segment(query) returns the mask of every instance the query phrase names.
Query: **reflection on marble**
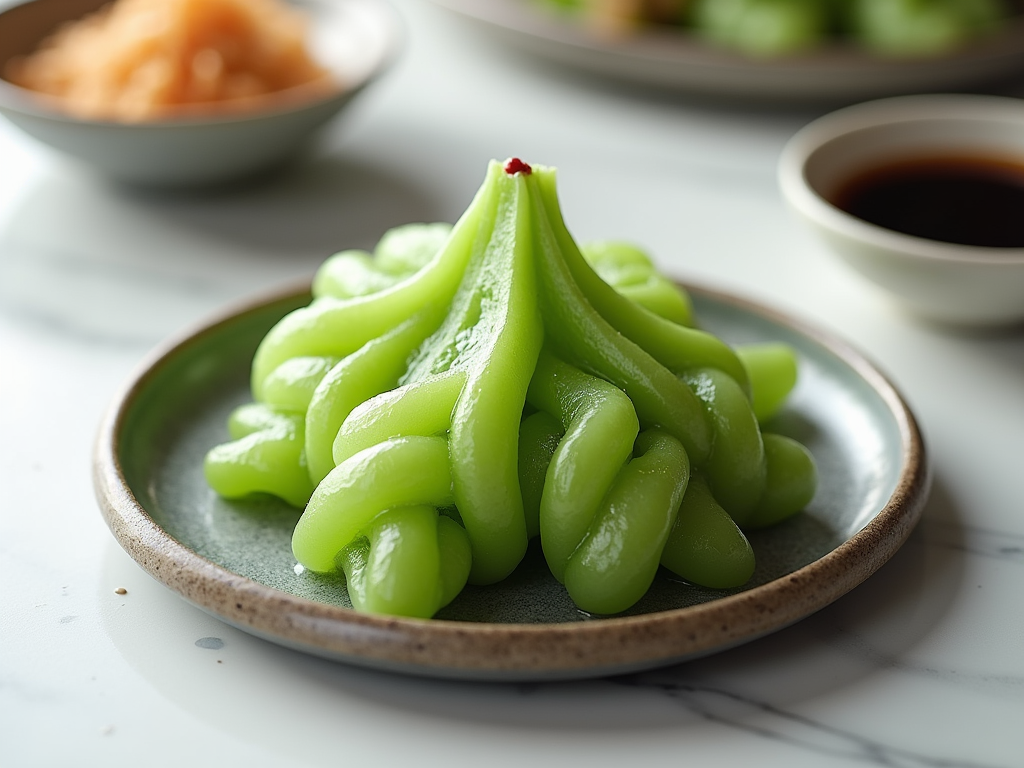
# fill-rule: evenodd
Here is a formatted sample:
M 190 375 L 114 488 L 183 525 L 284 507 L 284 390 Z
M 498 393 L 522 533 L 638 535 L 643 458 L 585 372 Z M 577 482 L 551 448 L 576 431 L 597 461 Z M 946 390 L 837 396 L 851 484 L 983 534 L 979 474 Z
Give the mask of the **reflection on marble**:
M 386 718 L 401 724 L 428 720 L 431 746 L 463 736 L 464 727 L 497 732 L 501 743 L 517 734 L 539 739 L 556 732 L 573 741 L 613 733 L 642 752 L 636 741 L 683 745 L 712 725 L 743 736 L 772 763 L 793 748 L 806 760 L 839 758 L 856 764 L 892 766 L 1014 766 L 1013 760 L 942 752 L 932 728 L 942 721 L 930 721 L 945 699 L 955 701 L 961 691 L 1009 707 L 1001 725 L 1008 726 L 1024 704 L 1023 677 L 960 671 L 915 658 L 915 647 L 947 620 L 948 596 L 960 589 L 969 553 L 933 540 L 926 524 L 880 573 L 838 603 L 802 623 L 758 641 L 708 659 L 648 673 L 586 682 L 520 685 L 488 685 L 419 680 L 347 667 L 273 647 L 204 616 L 142 574 L 113 544 L 107 548 L 105 582 L 133 582 L 131 603 L 103 613 L 108 632 L 126 659 L 167 696 L 185 706 L 196 700 L 221 712 L 230 707 L 240 711 L 221 719 L 221 726 L 239 738 L 275 751 L 301 741 L 300 754 L 313 761 L 320 752 L 314 735 L 325 717 Z M 858 728 L 830 715 L 847 690 L 856 689 L 863 679 L 883 674 L 897 677 L 939 698 L 921 706 L 930 716 L 894 729 L 882 726 Z M 202 662 L 179 660 L 195 632 L 224 639 L 223 660 L 229 680 L 209 676 Z M 271 724 L 277 687 L 295 678 L 305 680 L 305 698 L 290 703 L 291 722 L 300 730 L 285 733 Z M 895 633 L 888 628 L 893 614 L 912 618 Z M 149 653 L 156 646 L 173 655 L 174 665 Z M 819 712 L 816 702 L 829 703 Z
M 745 732 L 769 741 L 779 741 L 821 758 L 841 758 L 865 765 L 946 768 L 988 768 L 990 764 L 948 758 L 910 750 L 879 742 L 860 734 L 832 726 L 818 720 L 778 708 L 764 701 L 753 700 L 728 691 L 698 685 L 652 680 L 626 679 L 622 684 L 656 688 L 688 712 L 704 720 Z
M 312 274 L 325 257 L 342 248 L 371 247 L 386 228 L 406 221 L 435 220 L 439 214 L 426 192 L 359 160 L 335 158 L 299 167 L 262 185 L 184 196 L 95 183 L 95 178 L 78 176 L 45 178 L 24 194 L 12 214 L 10 225 L 0 232 L 0 310 L 17 320 L 90 344 L 148 347 L 229 303 Z

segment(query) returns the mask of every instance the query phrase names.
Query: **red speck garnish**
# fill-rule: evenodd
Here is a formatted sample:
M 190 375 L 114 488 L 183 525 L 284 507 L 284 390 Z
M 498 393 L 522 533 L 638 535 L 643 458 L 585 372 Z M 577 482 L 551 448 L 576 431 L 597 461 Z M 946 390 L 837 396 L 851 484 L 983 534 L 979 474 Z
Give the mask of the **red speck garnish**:
M 532 173 L 532 167 L 518 158 L 512 158 L 507 161 L 504 167 L 505 172 L 510 175 L 521 173 L 525 175 L 528 175 Z

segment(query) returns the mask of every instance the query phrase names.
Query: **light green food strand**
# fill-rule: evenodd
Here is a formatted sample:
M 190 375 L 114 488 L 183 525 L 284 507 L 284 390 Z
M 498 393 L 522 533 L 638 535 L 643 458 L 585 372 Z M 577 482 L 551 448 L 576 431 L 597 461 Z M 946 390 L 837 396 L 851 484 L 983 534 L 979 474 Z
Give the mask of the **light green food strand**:
M 571 557 L 565 571 L 565 585 L 574 602 L 583 610 L 601 614 L 618 613 L 630 607 L 646 593 L 652 583 L 686 488 L 690 468 L 686 453 L 679 441 L 669 435 L 651 430 L 643 433 L 636 440 L 635 456 L 619 473 L 586 537 Z
M 216 446 L 207 453 L 204 462 L 204 474 L 211 488 L 224 498 L 241 498 L 254 493 L 267 493 L 278 496 L 294 507 L 303 507 L 314 489 L 309 477 L 303 453 L 304 424 L 301 414 L 281 413 L 263 404 L 246 404 L 235 410 L 229 419 L 229 432 L 233 441 Z
M 334 463 L 340 464 L 358 452 L 398 435 L 416 435 L 429 436 L 447 434 L 452 421 L 452 412 L 466 382 L 465 371 L 450 371 L 429 379 L 410 384 L 382 393 L 359 405 L 352 411 L 341 426 L 333 445 Z
M 540 504 L 539 523 L 543 551 L 551 572 L 559 581 L 563 581 L 568 560 L 584 538 L 602 502 L 620 470 L 632 453 L 639 426 L 633 404 L 622 391 L 606 381 L 586 374 L 554 357 L 546 348 L 541 354 L 528 393 L 530 404 L 558 418 L 565 433 L 554 453 L 547 471 Z
M 338 362 L 337 358 L 329 357 L 296 357 L 285 361 L 271 372 L 264 383 L 262 394 L 264 402 L 278 409 L 301 413 L 306 412 L 316 387 L 332 367 Z
M 593 308 L 620 333 L 632 341 L 677 376 L 695 368 L 712 367 L 729 373 L 745 390 L 748 386 L 746 370 L 732 349 L 724 342 L 710 333 L 682 326 L 660 317 L 621 295 L 599 277 L 584 259 L 562 219 L 553 174 L 535 174 L 538 178 L 537 185 L 545 205 L 546 213 L 562 255 L 574 281 Z
M 227 425 L 229 435 L 233 440 L 237 440 L 257 432 L 283 427 L 289 428 L 295 419 L 294 414 L 282 412 L 269 405 L 256 403 L 247 403 L 236 408 L 229 414 Z
M 387 231 L 375 247 L 374 254 L 377 263 L 381 268 L 395 274 L 409 274 L 417 271 L 429 263 L 443 246 L 451 234 L 453 227 L 450 223 L 437 222 L 427 224 L 415 223 L 398 226 Z
M 476 238 L 466 246 L 471 252 L 465 257 L 466 267 L 457 291 L 446 309 L 446 313 L 436 332 L 422 345 L 412 359 L 401 383 L 410 383 L 442 373 L 454 368 L 466 368 L 473 357 L 484 354 L 485 345 L 482 340 L 495 323 L 495 317 L 481 318 L 485 308 L 494 308 L 489 298 L 493 289 L 491 284 L 508 282 L 509 275 L 497 274 L 493 268 L 487 269 L 485 263 L 497 253 L 491 246 L 495 228 L 499 226 L 500 178 L 491 166 L 483 185 L 491 189 L 488 199 L 490 204 L 481 210 Z
M 542 495 L 548 469 L 555 452 L 565 432 L 560 421 L 544 411 L 537 411 L 523 420 L 520 426 L 519 437 L 519 454 L 518 469 L 528 536 L 532 538 L 540 534 L 540 511 Z
M 782 435 L 767 433 L 763 435 L 767 467 L 767 474 L 764 494 L 753 511 L 741 524 L 746 529 L 756 529 L 776 524 L 804 509 L 813 499 L 817 485 L 817 469 L 810 452 L 798 442 Z
M 350 249 L 333 255 L 326 260 L 317 271 L 312 284 L 312 293 L 315 299 L 327 297 L 342 299 L 371 295 L 391 287 L 407 275 L 390 274 L 377 268 L 372 255 L 362 250 Z
M 335 570 L 335 556 L 346 546 L 383 510 L 401 506 L 424 505 L 436 508 L 447 506 L 453 502 L 447 443 L 444 438 L 411 436 L 392 439 L 360 452 L 332 470 L 316 488 L 294 530 L 292 540 L 293 552 L 298 562 L 313 571 L 328 572 Z
M 687 379 L 694 392 L 706 405 L 715 433 L 714 447 L 708 460 L 703 468 L 715 498 L 741 526 L 752 512 L 764 490 L 766 468 L 760 428 L 746 395 L 731 377 L 716 369 L 704 369 L 690 374 Z
M 449 223 L 432 224 L 408 224 L 391 229 L 381 238 L 372 255 L 360 250 L 347 250 L 334 255 L 324 262 L 314 278 L 312 290 L 314 297 L 331 296 L 337 298 L 347 298 L 367 295 L 381 291 L 410 276 L 426 265 L 435 256 L 449 236 L 453 227 Z
M 477 237 L 481 217 L 491 206 L 494 185 L 484 184 L 456 226 L 444 246 L 429 264 L 410 277 L 385 290 L 365 296 L 343 299 L 324 297 L 315 300 L 308 306 L 289 313 L 270 330 L 257 349 L 252 367 L 252 388 L 255 399 L 260 399 L 265 378 L 287 358 L 307 355 L 345 357 L 429 305 L 448 306 L 462 278 L 473 240 Z
M 746 583 L 755 571 L 755 557 L 748 540 L 730 516 L 715 499 L 702 476 L 695 472 L 691 477 L 674 525 L 670 533 L 661 557 L 661 564 L 690 583 L 710 588 L 723 589 L 738 587 Z
M 474 547 L 474 583 L 498 581 L 512 570 L 525 552 L 527 538 L 517 471 L 517 437 L 526 388 L 544 335 L 534 293 L 532 241 L 522 234 L 529 231 L 529 204 L 520 204 L 522 180 L 506 175 L 500 164 L 492 163 L 478 198 L 485 198 L 474 239 L 467 242 L 466 269 L 441 327 L 421 346 L 400 383 L 410 386 L 448 371 L 462 371 L 467 381 L 450 420 L 450 449 L 457 505 Z
M 480 321 L 473 332 L 467 358 L 467 383 L 453 413 L 450 440 L 452 474 L 456 502 L 473 547 L 473 563 L 469 581 L 480 584 L 493 583 L 508 576 L 526 553 L 527 535 L 518 475 L 518 431 L 527 390 L 543 340 L 544 331 L 537 302 L 529 192 L 523 176 L 506 174 L 499 163 L 492 163 L 489 175 L 499 192 L 498 217 L 484 257 L 479 283 L 482 289 Z
M 394 388 L 405 371 L 412 351 L 439 325 L 441 317 L 439 309 L 433 306 L 406 320 L 382 336 L 368 342 L 358 350 L 342 360 L 320 381 L 312 395 L 306 415 L 306 431 L 305 446 L 310 475 L 314 483 L 319 483 L 336 464 L 333 458 L 333 445 L 341 425 L 352 410 L 361 403 L 383 392 Z
M 428 506 L 411 506 L 382 511 L 372 520 L 363 536 L 358 537 L 338 554 L 338 564 L 345 573 L 350 597 L 356 610 L 378 614 L 425 618 L 431 618 L 442 604 L 441 555 L 438 542 L 438 516 L 436 510 Z
M 365 533 L 340 551 L 337 563 L 345 573 L 350 597 L 356 610 L 379 614 L 429 618 L 436 612 L 441 600 L 440 560 L 437 541 L 437 512 L 429 506 L 412 506 L 382 511 L 371 521 Z
M 642 427 L 657 426 L 681 440 L 694 464 L 702 463 L 710 453 L 712 435 L 703 406 L 691 390 L 670 371 L 613 327 L 591 306 L 572 278 L 555 235 L 547 220 L 548 212 L 538 195 L 534 195 L 535 213 L 538 220 L 535 230 L 538 277 L 548 339 L 566 361 L 587 372 L 609 381 L 624 391 L 633 403 Z M 553 176 L 553 170 L 536 167 L 530 179 Z
M 662 318 L 687 327 L 695 327 L 696 323 L 689 294 L 658 272 L 649 256 L 635 245 L 617 241 L 599 241 L 585 244 L 579 250 L 600 278 L 621 294 Z
M 687 327 L 694 327 L 695 323 L 688 299 L 684 303 L 683 294 L 674 283 L 664 278 L 657 280 L 653 278 L 648 282 L 643 284 L 626 286 L 616 289 L 620 294 L 662 318 Z
M 759 422 L 765 422 L 778 413 L 797 381 L 798 371 L 796 354 L 792 347 L 781 343 L 766 343 L 736 346 L 736 351 L 749 373 L 751 384 L 751 400 L 754 413 Z
M 472 564 L 472 552 L 470 540 L 463 526 L 449 517 L 439 514 L 437 523 L 438 531 L 438 543 L 440 555 L 442 596 L 439 608 L 447 605 L 459 595 L 467 583 Z
M 879 54 L 908 57 L 937 55 L 953 50 L 977 36 L 996 29 L 1005 15 L 1005 6 L 994 0 L 930 0 L 851 0 L 846 17 L 850 32 L 866 47 Z
M 422 618 L 429 618 L 456 597 L 465 585 L 471 562 L 470 546 L 466 533 L 457 523 L 426 506 L 413 506 L 386 510 L 373 519 L 364 535 L 359 536 L 338 553 L 337 564 L 345 572 L 349 596 L 355 609 L 364 612 Z

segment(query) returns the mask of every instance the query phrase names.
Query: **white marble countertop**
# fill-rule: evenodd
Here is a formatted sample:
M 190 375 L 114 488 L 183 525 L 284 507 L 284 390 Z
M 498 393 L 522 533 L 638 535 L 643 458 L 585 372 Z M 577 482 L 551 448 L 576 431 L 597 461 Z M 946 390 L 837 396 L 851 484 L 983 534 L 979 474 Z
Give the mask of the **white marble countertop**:
M 533 63 L 491 45 L 432 7 L 406 0 L 397 4 L 408 22 L 409 47 L 393 71 L 331 128 L 309 162 L 271 184 L 215 195 L 165 196 L 112 187 L 0 123 L 0 763 L 6 766 L 235 765 L 505 765 L 896 766 L 1024 766 L 1024 526 L 1024 336 L 1020 330 L 980 335 L 941 330 L 912 321 L 825 252 L 785 210 L 774 182 L 774 163 L 786 139 L 815 113 L 731 108 L 606 86 Z M 512 155 L 558 167 L 567 220 L 580 238 L 619 237 L 644 243 L 670 273 L 754 298 L 842 335 L 879 364 L 905 394 L 925 431 L 936 480 L 920 526 L 889 564 L 838 603 L 788 629 L 716 656 L 655 672 L 606 680 L 538 685 L 469 684 L 414 679 L 356 669 L 291 652 L 244 634 L 195 609 L 148 576 L 119 548 L 100 517 L 91 486 L 90 455 L 98 420 L 116 390 L 149 348 L 233 301 L 307 275 L 335 249 L 370 246 L 388 226 L 411 220 L 452 220 L 469 201 L 488 159 Z

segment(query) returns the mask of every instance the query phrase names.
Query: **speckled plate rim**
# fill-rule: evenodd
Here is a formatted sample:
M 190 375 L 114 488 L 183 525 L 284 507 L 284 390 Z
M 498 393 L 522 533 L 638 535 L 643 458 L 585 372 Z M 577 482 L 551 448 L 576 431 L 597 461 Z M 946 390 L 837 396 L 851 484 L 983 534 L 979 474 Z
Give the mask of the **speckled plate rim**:
M 144 389 L 178 353 L 254 310 L 295 301 L 308 292 L 308 283 L 243 304 L 161 345 L 144 360 L 115 397 L 98 431 L 93 460 L 94 489 L 105 521 L 120 545 L 150 575 L 195 605 L 237 628 L 287 647 L 360 666 L 433 677 L 490 681 L 575 679 L 636 671 L 704 656 L 760 637 L 789 625 L 825 607 L 867 579 L 900 548 L 918 521 L 929 491 L 930 475 L 923 439 L 912 412 L 892 383 L 868 360 L 848 344 L 820 330 L 754 302 L 732 295 L 685 284 L 685 289 L 785 326 L 826 348 L 858 374 L 885 403 L 899 431 L 902 462 L 893 494 L 864 528 L 821 558 L 787 575 L 751 589 L 702 604 L 648 614 L 586 622 L 539 624 L 498 624 L 376 616 L 304 599 L 233 573 L 181 544 L 157 524 L 130 489 L 119 459 L 119 445 L 128 414 Z

